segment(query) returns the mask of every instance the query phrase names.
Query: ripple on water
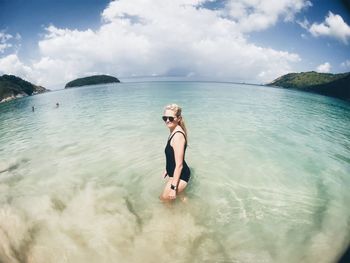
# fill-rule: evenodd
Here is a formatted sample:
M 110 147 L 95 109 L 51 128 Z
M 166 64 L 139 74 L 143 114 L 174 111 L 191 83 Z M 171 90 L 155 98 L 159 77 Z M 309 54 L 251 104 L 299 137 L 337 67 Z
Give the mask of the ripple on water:
M 349 181 L 350 161 L 350 108 L 348 104 L 321 96 L 279 89 L 272 89 L 255 86 L 217 83 L 132 83 L 67 90 L 30 97 L 0 105 L 0 262 L 155 262 L 159 261 L 186 262 L 265 262 L 332 262 L 350 239 Z M 169 132 L 160 118 L 164 106 L 175 99 L 182 107 L 189 133 L 189 143 L 186 153 L 186 160 L 190 167 L 192 176 L 186 192 L 187 202 L 178 201 L 171 205 L 164 205 L 158 198 L 166 182 L 161 178 L 165 166 L 164 149 Z M 38 108 L 34 113 L 30 111 L 33 104 Z M 58 100 L 61 106 L 57 109 L 53 106 Z

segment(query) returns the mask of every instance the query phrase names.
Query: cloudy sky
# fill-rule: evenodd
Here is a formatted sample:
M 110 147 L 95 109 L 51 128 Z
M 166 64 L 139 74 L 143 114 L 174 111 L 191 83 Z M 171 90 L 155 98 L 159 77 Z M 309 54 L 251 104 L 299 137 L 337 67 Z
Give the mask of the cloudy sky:
M 213 80 L 264 83 L 271 81 L 281 75 L 290 72 L 312 71 L 337 73 L 350 71 L 350 17 L 348 0 L 186 0 L 119 0 L 115 1 L 97 0 L 30 0 L 0 0 L 0 74 L 14 74 L 32 82 L 53 89 L 63 88 L 65 83 L 75 78 L 96 74 L 109 74 L 127 80 L 150 76 L 158 79 L 165 76 L 193 80 Z

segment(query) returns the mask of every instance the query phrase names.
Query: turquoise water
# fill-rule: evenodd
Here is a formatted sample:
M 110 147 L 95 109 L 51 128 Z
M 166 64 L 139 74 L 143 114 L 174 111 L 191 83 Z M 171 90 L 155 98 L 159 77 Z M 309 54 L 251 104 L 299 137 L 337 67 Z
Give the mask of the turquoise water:
M 0 262 L 250 262 L 334 262 L 350 241 L 350 103 L 313 94 L 259 86 L 222 83 L 176 82 L 147 82 L 94 86 L 57 91 L 0 104 Z M 158 198 L 166 182 L 161 178 L 165 163 L 164 149 L 169 132 L 161 119 L 163 107 L 173 101 L 183 107 L 183 113 L 189 132 L 189 146 L 186 153 L 186 160 L 192 170 L 192 178 L 186 191 L 187 202 L 176 201 L 172 206 L 164 205 Z

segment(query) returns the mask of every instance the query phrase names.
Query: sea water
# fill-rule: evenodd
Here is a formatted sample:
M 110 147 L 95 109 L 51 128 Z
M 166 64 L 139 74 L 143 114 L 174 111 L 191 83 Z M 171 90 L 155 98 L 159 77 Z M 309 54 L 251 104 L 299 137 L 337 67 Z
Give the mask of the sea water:
M 0 262 L 245 262 L 335 262 L 350 242 L 350 104 L 344 101 L 313 94 L 268 87 L 227 83 L 181 82 L 142 82 L 92 86 L 56 91 L 0 104 Z M 186 190 L 186 202 L 178 200 L 169 206 L 158 199 L 166 180 L 162 176 L 165 166 L 164 149 L 169 133 L 161 118 L 164 106 L 170 103 L 176 103 L 183 107 L 183 114 L 188 130 L 188 145 L 185 158 L 193 174 Z

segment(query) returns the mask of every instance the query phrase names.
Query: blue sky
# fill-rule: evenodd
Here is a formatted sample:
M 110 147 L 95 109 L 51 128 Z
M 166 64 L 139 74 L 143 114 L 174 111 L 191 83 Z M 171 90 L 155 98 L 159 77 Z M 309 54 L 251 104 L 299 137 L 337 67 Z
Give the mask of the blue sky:
M 75 78 L 95 74 L 110 74 L 120 78 L 125 78 L 174 76 L 192 80 L 196 79 L 266 83 L 283 74 L 290 72 L 314 71 L 335 73 L 350 72 L 350 13 L 346 6 L 350 1 L 304 0 L 228 0 L 223 1 L 203 0 L 133 0 L 104 1 L 78 0 L 73 1 L 61 0 L 50 1 L 40 0 L 0 0 L 0 74 L 14 74 L 33 82 L 51 88 L 62 88 L 65 83 Z

